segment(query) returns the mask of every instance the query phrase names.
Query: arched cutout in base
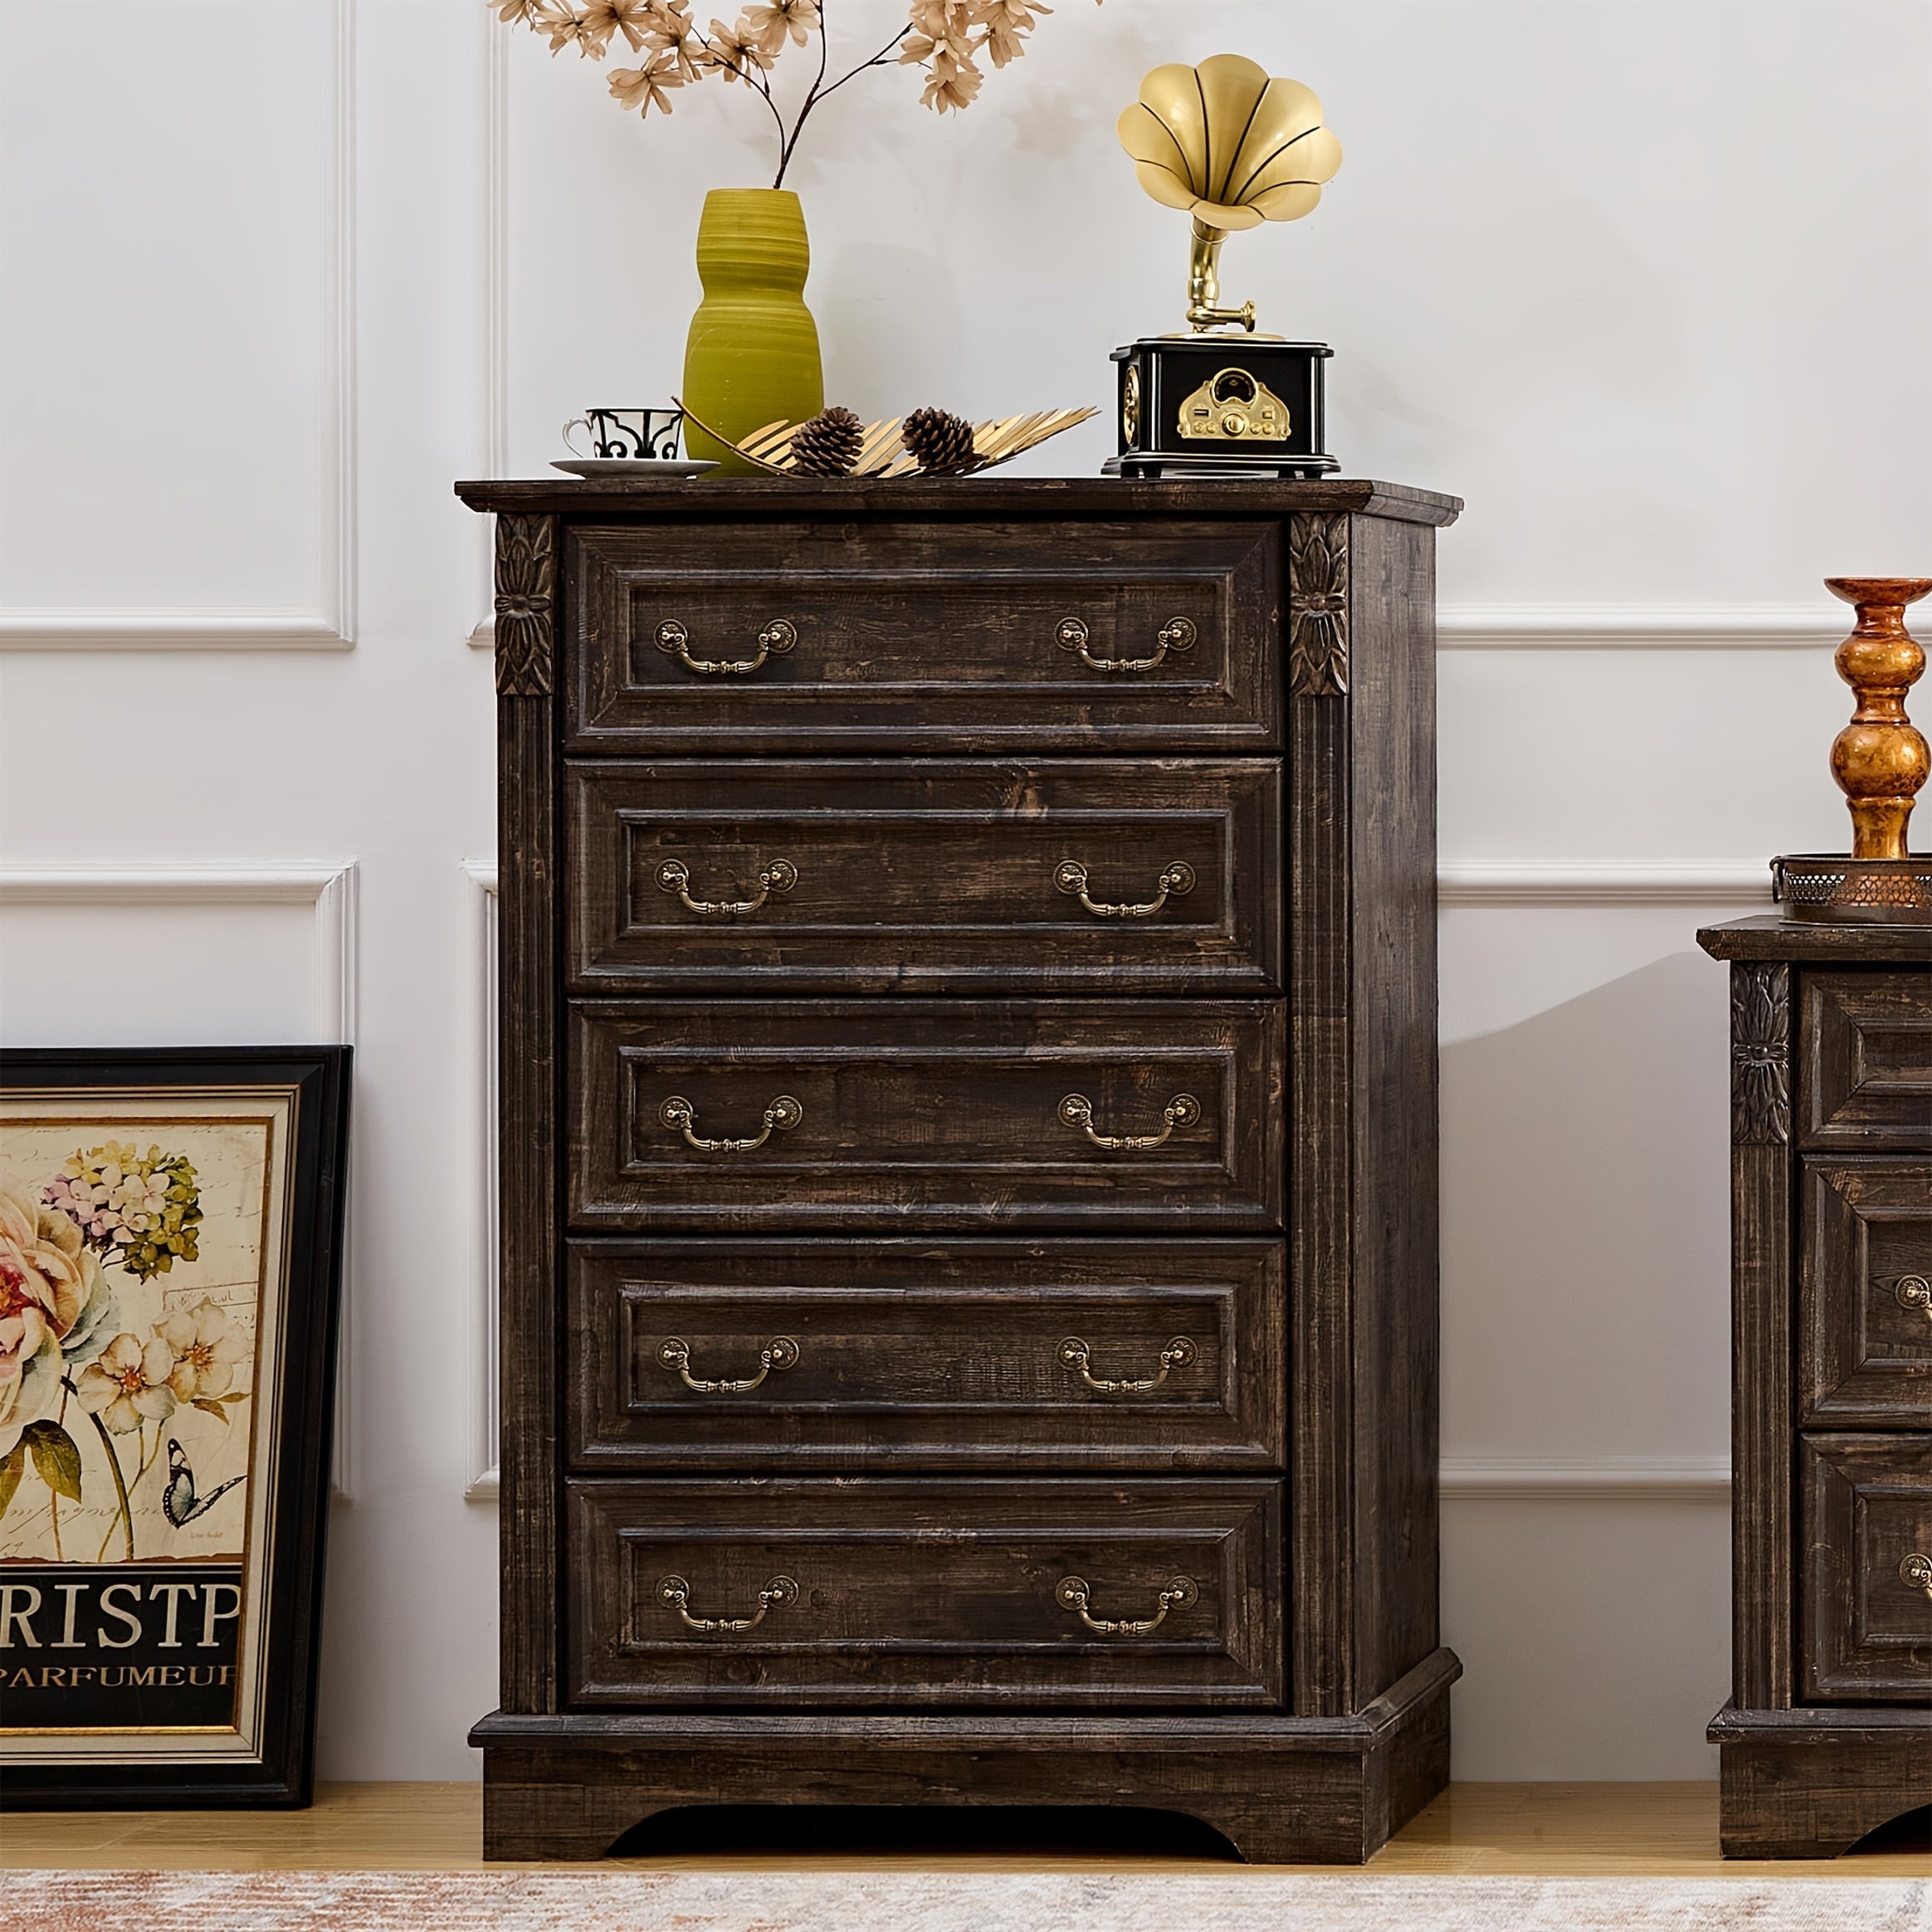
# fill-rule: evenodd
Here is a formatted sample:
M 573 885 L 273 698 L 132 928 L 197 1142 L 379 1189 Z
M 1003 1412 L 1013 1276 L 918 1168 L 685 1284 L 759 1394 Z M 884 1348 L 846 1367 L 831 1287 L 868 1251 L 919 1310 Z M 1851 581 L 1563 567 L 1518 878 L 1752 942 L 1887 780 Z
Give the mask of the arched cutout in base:
M 1137 1807 L 937 1805 L 862 1806 L 799 1804 L 677 1807 L 658 1812 L 621 1834 L 605 1855 L 616 1859 L 720 1854 L 794 1856 L 886 1856 L 926 1854 L 1241 1860 L 1241 1854 L 1226 1836 L 1201 1819 L 1179 1811 Z
M 1906 1855 L 1932 1852 L 1932 1803 L 1905 1812 L 1872 1829 L 1851 1846 L 1844 1856 L 1873 1855 Z

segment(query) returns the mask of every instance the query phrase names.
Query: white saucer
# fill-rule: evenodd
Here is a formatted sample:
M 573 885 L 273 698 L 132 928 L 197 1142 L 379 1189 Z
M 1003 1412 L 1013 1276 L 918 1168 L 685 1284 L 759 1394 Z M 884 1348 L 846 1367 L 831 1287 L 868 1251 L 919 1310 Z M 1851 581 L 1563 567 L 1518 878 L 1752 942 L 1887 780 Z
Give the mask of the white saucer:
M 668 480 L 696 477 L 720 466 L 714 460 L 645 459 L 582 459 L 554 460 L 552 466 L 581 478 L 594 478 L 620 476 L 630 478 L 660 478 Z

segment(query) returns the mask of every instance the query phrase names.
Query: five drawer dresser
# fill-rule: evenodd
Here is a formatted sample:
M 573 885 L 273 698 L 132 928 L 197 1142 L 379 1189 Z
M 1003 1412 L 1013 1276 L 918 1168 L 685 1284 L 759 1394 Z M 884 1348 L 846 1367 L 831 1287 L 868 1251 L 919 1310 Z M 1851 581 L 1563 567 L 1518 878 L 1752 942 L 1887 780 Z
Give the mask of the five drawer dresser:
M 1839 926 L 1763 916 L 1704 930 L 1705 949 L 1732 964 L 1734 1692 L 1709 1733 L 1721 1747 L 1723 1848 L 1729 1856 L 1831 1856 L 1898 1816 L 1932 1803 L 1932 932 L 1923 928 Z
M 1456 500 L 1369 482 L 978 480 L 463 484 L 462 500 L 496 516 L 500 847 L 502 1708 L 479 1723 L 490 1856 L 596 1856 L 653 1813 L 720 1804 L 1127 1806 L 1192 1813 L 1255 1861 L 1361 1861 L 1445 1783 L 1454 1656 L 1438 1644 L 1433 539 Z

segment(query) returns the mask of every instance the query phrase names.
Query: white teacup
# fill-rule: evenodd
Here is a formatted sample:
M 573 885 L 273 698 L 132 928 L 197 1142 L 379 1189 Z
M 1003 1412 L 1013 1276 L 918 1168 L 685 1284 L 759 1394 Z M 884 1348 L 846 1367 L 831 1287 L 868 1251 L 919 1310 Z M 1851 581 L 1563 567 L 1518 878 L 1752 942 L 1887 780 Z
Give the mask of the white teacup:
M 582 459 L 635 461 L 671 460 L 676 458 L 682 411 L 674 407 L 587 408 L 583 416 L 565 422 L 561 434 L 572 454 Z M 583 430 L 592 446 L 580 450 L 573 440 L 573 432 Z

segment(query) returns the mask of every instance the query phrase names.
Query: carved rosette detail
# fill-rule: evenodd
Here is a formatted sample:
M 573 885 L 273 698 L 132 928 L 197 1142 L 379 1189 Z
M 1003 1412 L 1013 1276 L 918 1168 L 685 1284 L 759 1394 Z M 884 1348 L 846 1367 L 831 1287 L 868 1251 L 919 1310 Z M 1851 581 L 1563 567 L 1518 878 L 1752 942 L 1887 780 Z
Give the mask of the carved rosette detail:
M 1739 963 L 1734 964 L 1731 987 L 1733 1139 L 1739 1145 L 1785 1145 L 1791 1139 L 1789 966 L 1783 963 Z
M 495 577 L 496 689 L 503 695 L 540 696 L 551 693 L 555 589 L 554 519 L 548 516 L 518 516 L 499 514 L 496 526 Z
M 1303 696 L 1343 695 L 1349 689 L 1349 553 L 1347 515 L 1301 513 L 1291 517 L 1289 536 L 1290 594 L 1289 682 L 1291 693 Z

